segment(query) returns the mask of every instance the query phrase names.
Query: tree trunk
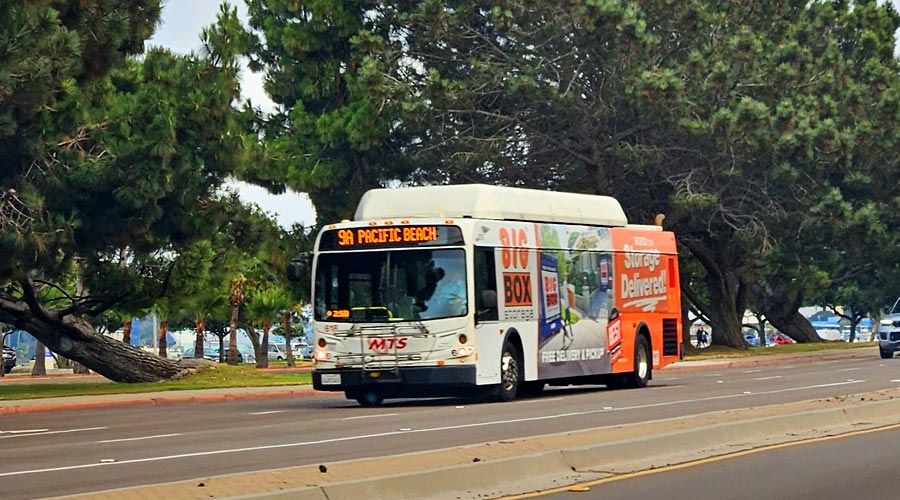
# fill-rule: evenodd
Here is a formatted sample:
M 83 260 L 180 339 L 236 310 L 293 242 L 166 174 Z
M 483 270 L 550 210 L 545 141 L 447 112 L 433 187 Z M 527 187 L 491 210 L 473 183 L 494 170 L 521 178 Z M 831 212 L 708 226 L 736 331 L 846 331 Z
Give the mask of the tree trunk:
M 256 357 L 256 368 L 268 368 L 269 364 L 268 356 L 270 323 L 269 320 L 264 320 L 262 327 L 263 327 L 263 334 L 259 352 Z M 262 356 L 259 356 L 261 352 Z
M 229 347 L 227 360 L 228 364 L 234 365 L 238 364 L 238 359 L 237 355 L 238 351 L 237 346 L 237 327 L 240 305 L 238 304 L 233 304 L 231 313 L 230 322 L 229 343 Z
M 0 322 L 11 324 L 17 328 L 31 333 L 36 339 L 54 352 L 79 363 L 111 380 L 118 382 L 150 382 L 181 377 L 194 371 L 195 367 L 182 365 L 147 353 L 110 337 L 97 334 L 89 322 L 81 318 L 69 315 L 60 317 L 57 313 L 38 304 L 30 307 L 22 301 L 8 301 L 0 297 Z
M 787 312 L 783 315 L 767 313 L 770 323 L 781 332 L 797 342 L 802 343 L 822 342 L 823 340 L 812 326 L 808 319 L 806 318 L 796 310 Z
M 291 344 L 290 312 L 288 312 L 283 315 L 284 331 L 284 336 L 286 341 L 286 345 L 287 367 L 295 367 L 295 362 Z
M 769 322 L 782 333 L 799 343 L 822 342 L 823 340 L 814 329 L 809 320 L 799 313 L 799 308 L 802 302 L 802 295 L 796 294 L 792 297 L 788 290 L 787 280 L 782 280 L 774 288 L 773 293 L 756 292 L 758 305 Z
M 709 303 L 711 328 L 712 332 L 711 345 L 721 345 L 737 349 L 746 349 L 747 345 L 741 333 L 743 310 L 738 311 L 738 285 L 734 283 L 736 280 L 720 274 L 708 272 L 706 279 L 710 297 Z
M 226 361 L 225 346 L 225 335 L 217 335 L 219 342 L 219 362 L 222 363 Z
M 237 337 L 237 327 L 239 316 L 240 308 L 243 301 L 243 287 L 244 279 L 242 275 L 232 280 L 231 287 L 230 301 L 231 307 L 228 363 L 235 366 L 238 362 Z
M 33 376 L 46 376 L 46 351 L 45 346 L 42 342 L 38 341 L 36 345 L 35 356 L 35 362 L 31 374 Z
M 159 339 L 158 343 L 159 353 L 159 357 L 163 358 L 167 358 L 167 334 L 166 336 L 167 328 L 167 321 L 163 319 L 160 323 L 159 332 Z
M 260 336 L 253 325 L 247 322 L 244 326 L 244 328 L 251 342 L 256 360 L 255 364 L 258 369 L 260 366 L 261 358 L 266 357 L 267 359 L 267 352 L 262 350 L 262 344 Z
M 203 319 L 198 319 L 196 322 L 196 336 L 194 350 L 194 358 L 199 359 L 203 358 L 204 352 L 204 339 L 205 323 Z
M 854 313 L 852 315 L 850 332 L 849 343 L 854 343 L 856 339 L 857 333 L 857 329 L 858 325 L 863 318 L 864 317 L 858 315 Z
M 709 301 L 704 308 L 697 303 L 693 304 L 707 315 L 712 331 L 710 344 L 740 349 L 748 348 L 741 332 L 743 314 L 746 306 L 746 287 L 738 274 L 732 270 L 733 266 L 727 260 L 729 250 L 714 242 L 694 243 L 685 242 L 685 245 L 703 268 L 706 274 L 705 279 L 709 297 Z
M 124 321 L 123 326 L 123 342 L 128 345 L 132 345 L 132 341 L 131 337 L 132 331 L 132 320 L 133 319 L 129 318 Z

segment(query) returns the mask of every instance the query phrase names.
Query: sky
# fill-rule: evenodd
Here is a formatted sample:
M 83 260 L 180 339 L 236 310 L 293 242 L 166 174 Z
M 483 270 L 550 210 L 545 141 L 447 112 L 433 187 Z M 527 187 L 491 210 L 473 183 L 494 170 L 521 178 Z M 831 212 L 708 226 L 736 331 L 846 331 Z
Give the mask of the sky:
M 222 0 L 167 0 L 163 6 L 161 24 L 148 44 L 163 46 L 180 53 L 188 53 L 202 48 L 199 37 L 201 30 L 215 21 Z M 235 181 L 228 184 L 236 189 L 244 201 L 257 204 L 264 210 L 273 214 L 281 225 L 288 229 L 295 221 L 309 226 L 315 224 L 315 210 L 308 196 L 304 193 L 289 192 L 281 195 L 271 195 L 265 189 Z M 263 90 L 261 75 L 245 70 L 242 75 L 242 91 L 245 96 L 265 109 L 273 106 Z M 237 7 L 239 16 L 246 20 L 246 7 L 243 1 L 232 1 L 231 4 Z M 900 0 L 891 0 L 895 8 L 900 10 Z M 898 44 L 896 53 L 900 54 L 900 44 Z

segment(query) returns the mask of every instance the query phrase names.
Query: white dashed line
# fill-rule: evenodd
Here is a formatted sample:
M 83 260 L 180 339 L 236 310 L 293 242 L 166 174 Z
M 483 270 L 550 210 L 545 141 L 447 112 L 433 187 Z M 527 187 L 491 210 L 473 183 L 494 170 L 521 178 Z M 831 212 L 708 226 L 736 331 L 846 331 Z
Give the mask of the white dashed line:
M 544 398 L 539 398 L 527 400 L 518 401 L 517 404 L 526 404 L 539 403 L 551 401 L 555 401 L 565 399 L 567 398 L 563 396 L 558 397 Z
M 166 434 L 147 436 L 128 438 L 115 439 L 96 441 L 97 444 L 107 443 L 126 442 L 160 438 L 169 437 L 180 436 L 180 433 L 174 433 L 172 434 Z
M 360 419 L 377 418 L 381 417 L 396 416 L 400 414 L 396 413 L 388 413 L 386 414 L 364 415 L 360 416 L 348 417 L 341 419 L 344 420 L 355 420 Z
M 757 377 L 752 379 L 752 380 L 757 381 L 774 379 L 783 378 L 783 376 L 779 375 L 775 375 L 777 376 Z
M 250 415 L 262 415 L 275 414 L 285 412 L 285 410 L 272 410 L 270 411 L 266 411 L 254 412 L 248 414 Z
M 16 434 L 5 436 L 0 436 L 0 439 L 6 439 L 24 437 L 39 436 L 59 434 L 90 431 L 101 430 L 109 429 L 107 427 L 93 427 L 89 428 L 83 428 L 64 430 L 44 432 L 29 433 L 23 434 Z

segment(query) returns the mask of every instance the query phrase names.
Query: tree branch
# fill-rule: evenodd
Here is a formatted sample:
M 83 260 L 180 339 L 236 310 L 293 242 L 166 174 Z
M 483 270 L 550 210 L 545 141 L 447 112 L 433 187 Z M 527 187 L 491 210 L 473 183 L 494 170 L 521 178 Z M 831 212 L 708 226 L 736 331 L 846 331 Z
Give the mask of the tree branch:
M 690 305 L 696 314 L 709 324 L 709 306 L 702 301 L 699 297 L 689 286 L 682 284 L 681 290 L 688 299 Z

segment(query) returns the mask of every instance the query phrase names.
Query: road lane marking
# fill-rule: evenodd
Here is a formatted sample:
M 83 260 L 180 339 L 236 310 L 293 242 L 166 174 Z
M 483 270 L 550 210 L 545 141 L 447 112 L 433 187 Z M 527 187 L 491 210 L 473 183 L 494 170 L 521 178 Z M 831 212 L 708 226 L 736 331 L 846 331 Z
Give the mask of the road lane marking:
M 21 430 L 10 430 L 6 431 L 0 430 L 0 435 L 5 434 L 18 434 L 37 433 L 46 432 L 50 429 L 23 429 Z
M 122 442 L 135 441 L 160 438 L 178 436 L 183 435 L 180 433 L 174 433 L 170 434 L 165 434 L 146 436 L 130 438 L 112 439 L 106 440 L 96 441 L 97 444 Z
M 760 369 L 756 369 L 752 370 L 745 370 L 744 373 L 747 374 L 753 373 L 757 373 L 763 371 Z
M 24 437 L 39 436 L 59 434 L 78 432 L 92 431 L 99 430 L 104 430 L 109 428 L 107 427 L 92 427 L 88 428 L 83 428 L 64 430 L 44 432 L 40 432 L 24 434 L 17 434 L 5 436 L 0 436 L 0 439 L 6 439 Z
M 268 411 L 252 412 L 248 414 L 250 415 L 264 415 L 281 413 L 287 411 L 285 410 L 270 410 L 272 411 Z
M 900 382 L 900 379 L 894 379 L 889 381 L 892 382 L 896 383 Z
M 595 414 L 687 404 L 716 400 L 750 397 L 821 388 L 858 384 L 866 380 L 857 380 L 850 382 L 839 382 L 758 392 L 751 394 L 730 394 L 700 398 L 686 399 L 616 408 L 606 410 L 602 409 L 511 419 L 417 429 L 406 431 L 391 431 L 299 442 L 197 452 L 124 460 L 113 463 L 93 463 L 38 469 L 4 472 L 0 473 L 0 477 L 7 477 L 41 473 L 83 469 L 97 467 L 165 461 L 176 459 L 210 456 L 327 444 L 422 433 L 437 432 L 527 422 L 545 421 L 578 416 L 595 415 Z
M 534 492 L 500 497 L 499 500 L 521 500 L 571 491 L 573 487 L 588 488 L 583 491 L 589 491 L 590 487 L 633 478 L 679 470 L 759 453 L 807 444 L 811 444 L 875 433 L 900 429 L 900 423 L 871 429 L 865 429 L 842 434 L 822 436 L 764 446 L 706 458 L 654 468 L 625 473 L 585 482 Z
M 779 375 L 775 375 L 777 376 L 756 377 L 751 380 L 757 381 L 774 379 L 783 378 L 783 376 Z
M 528 404 L 545 402 L 561 400 L 567 398 L 564 396 L 557 396 L 559 397 L 541 398 L 537 398 L 535 399 L 518 401 L 516 404 Z
M 854 371 L 862 369 L 862 367 L 853 367 L 851 368 L 846 368 L 838 370 L 835 370 L 839 372 Z
M 386 414 L 382 414 L 366 415 L 350 417 L 343 418 L 342 420 L 355 420 L 360 419 L 377 418 L 381 417 L 396 416 L 400 414 L 396 413 L 388 413 Z

